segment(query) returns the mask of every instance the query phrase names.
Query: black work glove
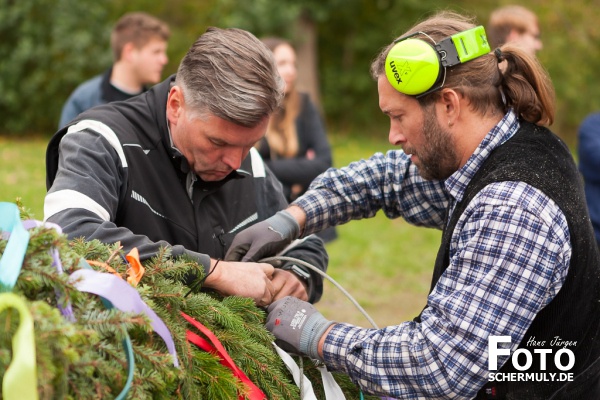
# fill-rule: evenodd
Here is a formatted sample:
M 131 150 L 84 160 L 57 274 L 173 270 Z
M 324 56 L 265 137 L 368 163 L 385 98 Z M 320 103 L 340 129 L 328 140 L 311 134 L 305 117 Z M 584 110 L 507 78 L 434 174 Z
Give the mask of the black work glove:
M 294 217 L 285 210 L 281 210 L 271 217 L 248 228 L 236 235 L 225 257 L 226 261 L 257 262 L 263 258 L 276 255 L 300 235 L 300 228 Z
M 327 329 L 336 322 L 328 320 L 309 303 L 294 297 L 288 296 L 272 303 L 267 310 L 269 312 L 266 323 L 266 329 L 273 333 L 276 338 L 276 344 L 284 350 L 290 353 L 297 354 L 305 354 L 314 359 L 322 360 L 318 353 L 318 345 L 321 338 Z

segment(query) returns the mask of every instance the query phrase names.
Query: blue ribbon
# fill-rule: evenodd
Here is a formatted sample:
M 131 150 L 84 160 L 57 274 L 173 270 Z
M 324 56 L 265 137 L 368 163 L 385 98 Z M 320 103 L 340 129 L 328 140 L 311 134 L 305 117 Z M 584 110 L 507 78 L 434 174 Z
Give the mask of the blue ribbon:
M 20 219 L 20 213 L 18 208 L 15 203 L 0 202 L 0 230 L 9 233 L 8 241 L 2 257 L 0 260 L 0 292 L 10 292 L 14 287 L 19 276 L 30 237 L 28 232 L 23 226 Z

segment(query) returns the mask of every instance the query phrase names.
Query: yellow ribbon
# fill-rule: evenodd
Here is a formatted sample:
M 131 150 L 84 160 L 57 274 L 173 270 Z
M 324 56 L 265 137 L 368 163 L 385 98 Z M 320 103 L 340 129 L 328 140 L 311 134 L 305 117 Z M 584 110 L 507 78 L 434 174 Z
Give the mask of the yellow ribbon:
M 33 320 L 25 301 L 13 293 L 0 293 L 0 312 L 8 308 L 14 308 L 19 312 L 20 322 L 18 327 L 12 339 L 12 347 L 13 355 L 11 363 L 5 372 L 2 383 L 2 395 L 4 400 L 38 400 L 37 385 L 37 377 L 35 348 L 34 327 Z

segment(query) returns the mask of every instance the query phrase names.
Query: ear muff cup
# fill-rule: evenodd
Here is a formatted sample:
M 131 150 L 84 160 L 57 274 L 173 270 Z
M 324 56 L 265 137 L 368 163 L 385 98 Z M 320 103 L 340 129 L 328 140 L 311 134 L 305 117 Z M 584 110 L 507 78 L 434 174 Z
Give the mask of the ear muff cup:
M 409 95 L 416 95 L 421 94 L 432 88 L 439 78 L 441 74 L 442 66 L 436 50 L 428 43 L 422 40 L 409 38 L 396 43 L 390 50 L 386 58 L 385 65 L 385 71 L 387 79 L 394 88 L 400 92 Z

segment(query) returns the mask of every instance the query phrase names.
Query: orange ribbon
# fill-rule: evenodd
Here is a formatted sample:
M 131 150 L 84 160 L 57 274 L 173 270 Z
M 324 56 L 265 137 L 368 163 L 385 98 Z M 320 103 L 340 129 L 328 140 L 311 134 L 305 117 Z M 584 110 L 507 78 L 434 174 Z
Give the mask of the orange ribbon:
M 109 272 L 119 277 L 121 277 L 119 273 L 114 269 L 107 264 L 108 263 L 98 261 L 90 260 L 86 260 L 87 263 L 91 265 L 97 266 L 103 268 Z
M 127 271 L 128 275 L 127 282 L 135 288 L 145 273 L 145 269 L 141 263 L 139 257 L 139 253 L 138 249 L 134 247 L 125 257 L 130 266 Z M 85 260 L 91 265 L 98 266 L 119 277 L 122 278 L 120 274 L 113 268 L 108 265 L 108 263 L 99 261 L 89 260 Z
M 135 288 L 145 273 L 145 269 L 142 265 L 139 258 L 139 250 L 135 247 L 125 256 L 130 265 L 130 267 L 128 271 L 129 275 L 126 281 Z

